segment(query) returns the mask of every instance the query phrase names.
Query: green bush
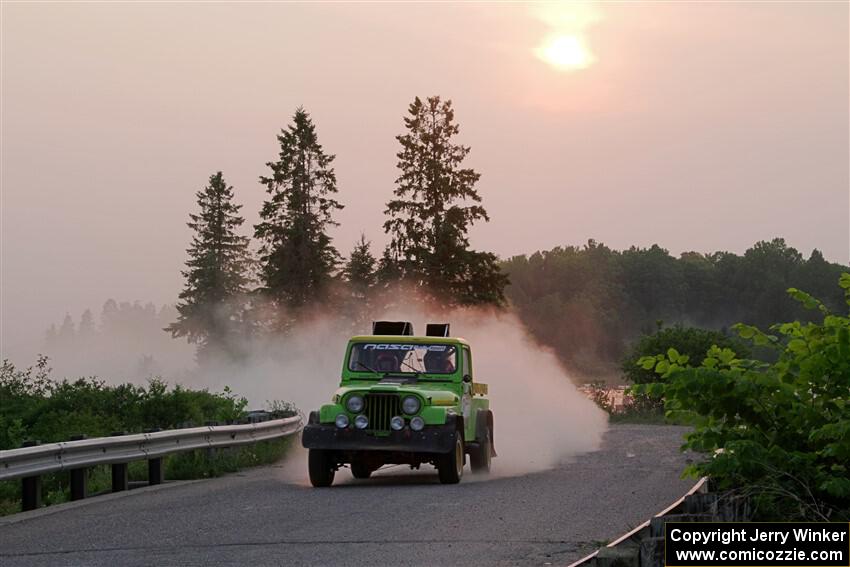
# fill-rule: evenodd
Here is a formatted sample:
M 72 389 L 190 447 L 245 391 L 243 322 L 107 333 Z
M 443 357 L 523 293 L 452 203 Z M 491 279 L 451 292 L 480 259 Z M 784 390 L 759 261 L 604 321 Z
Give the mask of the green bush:
M 159 378 L 150 380 L 146 386 L 127 384 L 113 386 L 95 378 L 56 381 L 51 378 L 47 357 L 39 357 L 35 366 L 20 371 L 6 359 L 0 368 L 0 399 L 4 400 L 0 408 L 0 450 L 20 447 L 25 439 L 34 439 L 43 443 L 66 441 L 73 435 L 85 435 L 91 437 L 107 436 L 116 431 L 137 432 L 153 428 L 168 429 L 203 424 L 208 421 L 226 422 L 244 418 L 247 401 L 225 388 L 223 393 L 212 393 L 206 390 L 190 390 L 178 385 L 170 387 Z
M 659 378 L 652 368 L 646 369 L 638 363 L 642 358 L 672 349 L 690 359 L 697 360 L 704 356 L 710 347 L 714 345 L 731 349 L 742 356 L 750 356 L 750 350 L 744 342 L 723 332 L 693 327 L 686 327 L 678 324 L 671 327 L 661 328 L 659 322 L 659 328 L 655 333 L 643 335 L 635 342 L 620 364 L 626 379 L 634 384 L 642 384 L 656 382 Z M 628 413 L 633 415 L 640 421 L 654 421 L 664 422 L 663 400 L 634 391 L 629 398 L 630 406 Z
M 741 338 L 775 352 L 771 362 L 741 357 L 730 348 L 712 345 L 704 357 L 693 358 L 672 347 L 663 354 L 640 358 L 639 366 L 662 377 L 664 381 L 635 387 L 638 392 L 664 399 L 667 416 L 695 425 L 694 431 L 686 436 L 685 448 L 708 453 L 711 457 L 690 466 L 686 473 L 710 475 L 720 490 L 738 490 L 753 497 L 759 519 L 850 521 L 850 336 L 850 316 L 832 314 L 820 301 L 795 288 L 787 290 L 790 296 L 818 315 L 816 323 L 791 322 L 771 326 L 769 334 L 752 326 L 740 324 L 735 327 Z M 839 281 L 850 306 L 850 274 L 844 273 Z
M 51 378 L 47 357 L 39 357 L 35 366 L 21 370 L 5 359 L 0 369 L 0 450 L 19 448 L 24 440 L 32 439 L 45 443 L 67 441 L 72 435 L 107 436 L 117 431 L 136 433 L 155 428 L 170 429 L 203 424 L 208 421 L 226 422 L 244 418 L 247 401 L 227 388 L 221 393 L 212 393 L 206 390 L 190 390 L 178 385 L 170 388 L 162 379 L 151 379 L 145 387 L 128 384 L 111 386 L 95 378 L 56 381 Z M 290 444 L 289 438 L 266 441 L 232 450 L 198 451 L 171 456 L 166 459 L 166 478 L 187 479 L 215 476 L 249 466 L 273 462 L 281 457 Z M 43 475 L 43 501 L 48 505 L 69 500 L 69 480 L 67 472 Z M 0 482 L 0 516 L 20 511 L 21 483 L 17 480 Z M 88 473 L 89 492 L 94 493 L 111 489 L 109 467 L 92 467 Z M 297 415 L 297 408 L 289 402 L 276 400 L 269 403 L 271 418 Z M 146 462 L 129 463 L 130 480 L 147 480 Z
M 722 332 L 694 327 L 686 327 L 678 324 L 671 327 L 659 328 L 655 333 L 642 335 L 632 346 L 621 362 L 621 368 L 625 377 L 633 384 L 652 383 L 658 381 L 658 376 L 653 369 L 647 369 L 637 363 L 644 357 L 666 352 L 672 348 L 681 354 L 688 356 L 692 360 L 700 360 L 714 344 L 722 348 L 730 348 L 742 357 L 749 357 L 751 352 L 746 343 L 734 337 Z

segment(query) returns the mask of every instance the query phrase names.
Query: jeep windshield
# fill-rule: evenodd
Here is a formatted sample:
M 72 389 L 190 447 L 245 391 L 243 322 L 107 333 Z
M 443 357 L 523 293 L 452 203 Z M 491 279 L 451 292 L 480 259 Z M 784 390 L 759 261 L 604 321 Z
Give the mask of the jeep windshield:
M 457 351 L 455 345 L 445 344 L 422 344 L 401 342 L 393 343 L 359 342 L 352 346 L 348 363 L 349 370 L 357 372 L 370 372 L 381 375 L 390 374 L 412 374 L 416 375 L 427 374 L 449 375 L 454 373 L 457 366 Z

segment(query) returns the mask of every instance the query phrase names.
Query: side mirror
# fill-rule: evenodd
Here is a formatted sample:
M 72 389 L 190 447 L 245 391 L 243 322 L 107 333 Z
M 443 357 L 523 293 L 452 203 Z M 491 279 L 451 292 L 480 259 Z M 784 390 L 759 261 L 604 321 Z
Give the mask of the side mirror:
M 472 382 L 472 379 L 470 375 L 469 374 L 465 374 L 462 379 L 463 379 L 463 382 L 470 383 Z

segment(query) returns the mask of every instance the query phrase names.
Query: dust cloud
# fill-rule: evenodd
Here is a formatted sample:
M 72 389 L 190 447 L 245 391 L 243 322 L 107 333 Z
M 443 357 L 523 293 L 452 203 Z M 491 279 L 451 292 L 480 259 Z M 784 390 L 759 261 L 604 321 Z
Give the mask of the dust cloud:
M 415 331 L 424 332 L 425 322 L 450 322 L 453 336 L 465 337 L 472 345 L 475 381 L 489 384 L 489 396 L 494 414 L 494 441 L 498 456 L 493 462 L 493 474 L 499 476 L 517 475 L 548 469 L 574 456 L 598 448 L 607 426 L 606 414 L 579 392 L 551 351 L 536 344 L 512 312 L 464 308 L 449 310 L 427 307 L 425 301 L 417 301 L 407 308 L 372 309 L 374 319 L 413 321 Z M 185 362 L 191 359 L 192 346 L 171 338 L 166 352 L 159 353 L 155 343 L 145 341 L 135 346 L 158 361 L 157 370 L 168 382 L 220 392 L 226 386 L 249 401 L 249 409 L 266 407 L 273 400 L 291 401 L 305 413 L 329 401 L 339 382 L 345 345 L 351 335 L 369 333 L 370 321 L 353 324 L 351 318 L 335 313 L 320 313 L 308 318 L 288 334 L 259 337 L 238 346 L 241 355 L 239 362 L 214 358 L 202 366 L 187 369 Z M 97 355 L 116 347 L 114 338 L 107 337 L 110 349 L 89 345 L 85 375 L 96 375 L 112 383 L 123 378 L 103 372 L 117 368 L 117 350 L 124 350 L 129 361 L 140 355 L 131 349 L 116 349 L 100 363 Z M 72 365 L 76 371 L 82 370 L 82 361 L 79 357 Z M 174 350 L 179 344 L 184 356 L 176 356 Z M 167 362 L 181 362 L 169 368 Z
M 494 414 L 494 442 L 499 457 L 493 461 L 493 473 L 499 475 L 513 475 L 548 469 L 579 454 L 597 449 L 607 428 L 607 415 L 576 388 L 552 352 L 534 343 L 514 314 L 477 314 L 473 312 L 455 318 L 456 333 L 469 341 L 473 349 L 475 380 L 489 384 L 489 396 Z
M 577 390 L 552 352 L 534 343 L 516 316 L 510 313 L 462 309 L 430 316 L 425 311 L 394 310 L 381 316 L 385 319 L 413 321 L 415 329 L 422 332 L 426 321 L 451 322 L 453 335 L 465 337 L 473 347 L 475 381 L 489 384 L 489 396 L 495 417 L 494 438 L 498 456 L 493 462 L 493 475 L 511 476 L 549 469 L 579 454 L 597 449 L 607 428 L 607 415 Z M 368 328 L 351 330 L 347 322 L 328 316 L 315 319 L 289 338 L 279 340 L 273 347 L 279 356 L 266 356 L 219 374 L 217 381 L 247 395 L 251 400 L 274 399 L 291 400 L 306 412 L 327 402 L 338 384 L 346 342 L 352 334 L 368 333 Z

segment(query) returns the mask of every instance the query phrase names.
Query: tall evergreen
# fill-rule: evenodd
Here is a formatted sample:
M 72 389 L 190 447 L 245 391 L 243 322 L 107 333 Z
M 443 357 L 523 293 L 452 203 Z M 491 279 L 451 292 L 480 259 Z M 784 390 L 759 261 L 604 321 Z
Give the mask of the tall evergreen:
M 67 346 L 76 336 L 76 331 L 74 322 L 70 315 L 66 313 L 63 322 L 58 331 L 57 338 Z
M 87 339 L 93 337 L 96 331 L 92 313 L 90 309 L 86 309 L 82 314 L 78 329 L 78 335 L 82 338 Z
M 481 175 L 462 164 L 471 148 L 453 142 L 459 131 L 450 99 L 442 102 L 438 95 L 424 101 L 416 97 L 404 119 L 407 132 L 396 137 L 403 149 L 397 154 L 400 174 L 396 181 L 395 198 L 387 203 L 386 214 L 390 217 L 384 224 L 385 231 L 391 235 L 391 241 L 381 267 L 383 273 L 391 273 L 390 260 L 402 278 L 428 290 L 445 302 L 464 304 L 503 304 L 507 276 L 501 272 L 495 254 L 470 250 L 467 231 L 475 222 L 489 219 L 475 186 Z
M 47 330 L 45 336 L 44 346 L 48 351 L 50 353 L 57 343 L 58 339 L 58 332 L 57 328 L 55 324 L 51 324 L 51 326 Z
M 371 244 L 365 237 L 365 235 L 361 235 L 361 237 L 356 243 L 342 271 L 342 275 L 350 289 L 355 296 L 361 297 L 365 296 L 374 284 L 376 280 L 376 259 L 371 252 L 370 248 Z
M 183 275 L 186 281 L 177 306 L 178 320 L 165 328 L 175 337 L 186 337 L 189 342 L 199 345 L 199 359 L 214 350 L 232 351 L 232 338 L 241 331 L 241 323 L 247 287 L 250 282 L 250 256 L 248 238 L 236 233 L 245 220 L 238 214 L 242 206 L 233 202 L 233 187 L 226 184 L 221 171 L 210 177 L 208 185 L 197 193 L 198 213 L 190 215 L 191 222 L 187 223 L 194 233 Z
M 335 172 L 331 165 L 336 156 L 325 153 L 319 143 L 314 125 L 308 113 L 302 108 L 297 108 L 291 125 L 277 136 L 280 147 L 278 161 L 266 163 L 272 174 L 259 178 L 269 194 L 260 211 L 261 223 L 255 226 L 255 235 L 261 242 L 261 274 L 265 292 L 279 304 L 292 308 L 302 307 L 326 296 L 333 272 L 339 261 L 339 255 L 327 233 L 328 226 L 336 225 L 332 216 L 335 211 L 344 207 L 332 197 L 337 192 Z

